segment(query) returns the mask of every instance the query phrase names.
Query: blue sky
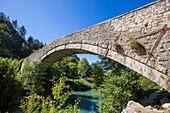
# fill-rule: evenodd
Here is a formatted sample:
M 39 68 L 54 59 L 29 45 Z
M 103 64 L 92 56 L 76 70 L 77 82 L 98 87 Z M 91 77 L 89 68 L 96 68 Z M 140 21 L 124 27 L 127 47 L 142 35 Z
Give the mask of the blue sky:
M 26 27 L 27 33 L 27 37 L 32 36 L 37 39 L 47 44 L 56 39 L 60 37 L 88 27 L 106 20 L 125 13 L 135 9 L 149 3 L 156 1 L 157 0 L 0 0 L 0 12 L 3 12 L 13 20 L 17 19 L 20 26 L 23 25 Z M 85 57 L 86 57 L 90 62 L 98 60 L 96 56 L 83 55 L 79 55 L 80 58 Z

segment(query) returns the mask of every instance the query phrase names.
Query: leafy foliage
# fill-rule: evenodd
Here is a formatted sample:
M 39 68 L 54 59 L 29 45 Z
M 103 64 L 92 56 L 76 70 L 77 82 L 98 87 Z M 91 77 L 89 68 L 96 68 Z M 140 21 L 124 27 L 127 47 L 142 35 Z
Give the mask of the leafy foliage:
M 28 99 L 22 100 L 21 99 L 21 103 L 20 107 L 24 112 L 25 113 L 31 113 L 29 112 L 34 113 L 38 113 L 38 111 L 40 108 L 40 100 L 38 100 L 36 99 L 37 95 L 35 94 L 33 94 L 28 97 L 26 98 Z
M 49 97 L 49 96 L 46 98 L 42 96 L 39 96 L 39 98 L 36 94 L 30 95 L 28 99 L 24 100 L 21 101 L 21 103 L 20 108 L 26 113 L 37 113 L 38 111 L 38 110 L 42 112 L 40 113 L 56 113 L 54 112 L 61 113 L 79 113 L 78 105 L 79 101 L 77 100 L 76 100 L 74 105 L 69 105 L 63 109 L 63 106 L 70 95 L 72 93 L 66 92 L 68 93 L 63 92 L 64 87 L 66 78 L 65 77 L 61 77 L 58 83 L 56 83 L 52 89 L 53 94 L 54 98 L 54 100 Z
M 95 87 L 101 86 L 100 85 L 104 80 L 104 71 L 102 67 L 100 62 L 98 61 L 92 64 L 92 76 L 94 84 Z
M 8 56 L 10 54 L 9 47 L 9 43 L 7 43 L 10 37 L 9 30 L 6 24 L 2 23 L 0 25 L 0 48 L 1 46 L 0 51 L 0 56 L 5 55 L 3 56 Z
M 113 60 L 100 56 L 99 57 L 100 61 L 101 59 L 101 66 L 103 69 L 104 70 L 108 72 L 108 71 L 112 73 L 116 73 L 121 71 L 119 70 L 122 70 L 123 68 L 123 70 L 127 68 L 128 67 L 126 67 L 123 65 Z
M 78 62 L 76 58 L 74 57 L 70 57 L 72 56 L 68 57 L 64 57 L 62 61 L 58 62 L 59 63 L 55 65 L 58 66 L 56 65 L 60 66 L 58 67 L 61 73 L 62 74 L 70 78 L 74 78 L 74 77 L 78 76 L 77 65 Z
M 0 57 L 0 93 L 1 91 L 0 96 L 0 105 L 2 105 L 6 104 L 6 105 L 11 103 L 12 104 L 13 102 L 18 101 L 18 100 L 21 95 L 21 85 L 19 77 L 20 78 L 19 68 L 21 64 L 21 61 L 15 60 L 17 59 L 11 60 L 13 59 L 4 58 Z
M 41 63 L 39 62 L 33 62 L 33 64 L 32 65 L 27 62 L 29 61 L 26 61 L 24 67 L 22 71 L 22 74 L 21 79 L 23 88 L 26 92 L 26 94 L 36 94 L 34 93 L 40 94 L 44 92 L 44 87 L 43 89 L 44 81 L 45 73 L 42 71 L 40 65 L 41 67 Z
M 52 69 L 53 71 L 51 76 L 50 73 L 47 74 L 41 70 L 41 63 L 35 62 L 31 66 L 27 61 L 22 73 L 21 75 L 19 72 L 20 63 L 18 60 L 14 60 L 5 58 L 0 58 L 0 73 L 1 77 L 0 82 L 0 89 L 3 94 L 0 94 L 1 100 L 1 104 L 10 103 L 12 99 L 12 101 L 17 99 L 20 95 L 23 87 L 24 91 L 31 95 L 28 99 L 22 101 L 22 109 L 28 110 L 33 112 L 41 109 L 45 112 L 52 112 L 57 109 L 59 113 L 59 111 L 66 112 L 65 110 L 69 111 L 74 107 L 71 105 L 63 109 L 63 106 L 70 94 L 69 92 L 63 92 L 64 85 L 66 84 L 60 81 L 66 81 L 66 78 L 61 79 L 57 84 L 53 85 L 58 78 L 60 73 L 65 73 L 64 77 L 68 74 L 62 70 L 68 71 L 62 68 L 70 69 L 68 62 L 75 63 L 76 70 L 78 71 L 78 60 L 73 58 L 68 58 L 70 59 L 65 58 L 64 62 L 68 61 L 60 67 L 60 63 L 56 63 Z M 98 105 L 99 107 L 99 111 L 107 113 L 114 112 L 120 112 L 126 104 L 128 100 L 138 98 L 139 87 L 145 90 L 149 90 L 153 88 L 157 88 L 154 83 L 152 83 L 145 78 L 141 77 L 137 73 L 133 72 L 129 69 L 109 59 L 99 58 L 102 60 L 92 64 L 92 74 L 93 80 L 92 78 L 78 79 L 72 80 L 78 84 L 83 84 L 90 85 L 90 83 L 85 80 L 92 81 L 95 85 L 100 87 L 98 94 L 100 100 Z M 50 92 L 53 92 L 54 101 L 50 96 Z M 52 91 L 46 90 L 52 87 L 53 86 Z M 45 95 L 45 91 L 49 93 Z M 39 97 L 37 95 L 44 95 Z M 77 108 L 75 106 L 75 111 Z M 78 72 L 77 75 L 78 77 Z
M 142 76 L 126 67 L 112 60 L 102 57 L 100 57 L 100 67 L 101 65 L 104 71 L 104 82 L 100 85 L 100 89 L 94 94 L 97 95 L 99 98 L 99 102 L 98 104 L 99 108 L 99 112 L 103 113 L 112 113 L 121 112 L 121 111 L 125 106 L 129 100 L 134 100 L 141 99 L 141 91 L 145 91 L 147 95 L 148 94 L 151 93 L 152 89 L 154 89 L 159 90 L 160 88 L 159 86 Z
M 115 42 L 112 44 L 115 50 L 118 51 L 121 49 L 121 45 L 117 42 Z
M 129 41 L 129 45 L 131 49 L 135 52 L 140 52 L 142 47 L 143 50 L 144 48 L 144 46 L 137 41 L 138 40 L 132 39 Z
M 142 90 L 148 91 L 152 89 L 153 90 L 162 90 L 162 88 L 155 83 L 151 81 L 145 77 L 144 76 L 140 76 L 139 80 L 140 78 L 139 83 L 139 85 L 144 89 Z
M 87 77 L 91 74 L 90 71 L 91 68 L 87 60 L 87 59 L 84 58 L 80 60 L 76 58 L 78 56 L 67 56 L 69 57 L 64 57 L 62 60 L 55 63 L 50 70 L 52 75 L 57 75 L 55 76 L 59 75 L 58 76 L 61 74 L 68 77 L 69 78 L 74 78 L 72 79 L 82 77 Z
M 121 70 L 121 72 L 117 75 L 106 77 L 103 84 L 102 83 L 101 87 L 98 92 L 100 100 L 98 104 L 99 108 L 99 112 L 104 113 L 113 113 L 119 112 L 124 108 L 128 101 L 132 99 L 136 99 L 136 94 L 139 88 L 138 84 L 138 80 L 139 76 L 134 72 L 126 70 Z
M 25 38 L 26 32 L 25 26 L 22 25 L 19 30 L 19 34 L 20 34 L 22 38 Z
M 86 77 L 90 75 L 90 66 L 86 58 L 81 59 L 78 63 L 78 74 L 82 77 Z

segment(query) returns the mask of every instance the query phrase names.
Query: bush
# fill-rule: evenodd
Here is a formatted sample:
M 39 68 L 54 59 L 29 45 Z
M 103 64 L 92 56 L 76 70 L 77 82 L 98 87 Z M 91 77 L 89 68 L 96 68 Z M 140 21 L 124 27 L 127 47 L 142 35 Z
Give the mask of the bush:
M 0 93 L 1 91 L 0 96 L 0 105 L 8 105 L 12 104 L 17 101 L 18 101 L 20 96 L 21 96 L 21 85 L 19 69 L 21 64 L 21 61 L 19 61 L 15 59 L 14 60 L 12 59 L 4 58 L 0 57 Z
M 20 109 L 21 108 L 25 113 L 38 113 L 36 112 L 41 111 L 41 113 L 56 113 L 54 112 L 59 113 L 79 113 L 78 105 L 79 101 L 80 100 L 76 100 L 74 105 L 69 105 L 63 109 L 63 107 L 66 101 L 71 94 L 70 92 L 63 92 L 64 86 L 65 86 L 65 82 L 66 78 L 62 77 L 61 77 L 59 81 L 55 84 L 54 85 L 53 89 L 52 87 L 52 91 L 54 98 L 54 100 L 49 97 L 49 96 L 46 98 L 42 96 L 38 96 L 35 94 L 30 95 L 28 99 L 24 100 L 21 101 Z
M 121 49 L 121 45 L 119 43 L 115 42 L 114 41 L 113 46 L 116 51 L 119 51 Z
M 45 73 L 42 71 L 41 66 L 41 62 L 33 62 L 33 64 L 29 64 L 29 63 L 27 60 L 24 65 L 24 67 L 22 71 L 21 78 L 23 88 L 26 92 L 27 95 L 32 94 L 36 94 L 34 93 L 40 94 L 44 93 L 44 89 L 43 85 L 45 84 L 44 81 L 45 77 Z
M 138 81 L 139 76 L 134 72 L 127 70 L 121 70 L 120 74 L 112 76 L 106 77 L 103 84 L 102 84 L 100 89 L 98 91 L 99 101 L 98 105 L 99 107 L 99 112 L 104 113 L 114 113 L 121 112 L 121 111 L 126 105 L 128 101 L 132 99 L 135 100 L 137 95 L 137 92 L 139 88 Z
M 143 45 L 138 42 L 137 40 L 133 39 L 132 38 L 129 42 L 129 45 L 131 49 L 135 52 L 140 52 L 141 50 L 142 47 L 143 49 Z

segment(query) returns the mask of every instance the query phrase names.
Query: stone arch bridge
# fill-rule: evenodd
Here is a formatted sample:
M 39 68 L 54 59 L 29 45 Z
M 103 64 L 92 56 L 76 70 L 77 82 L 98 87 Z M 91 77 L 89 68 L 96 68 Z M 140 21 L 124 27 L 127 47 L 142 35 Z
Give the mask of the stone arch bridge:
M 42 65 L 43 69 L 46 69 L 53 64 L 58 60 L 65 56 L 72 54 L 79 54 L 84 53 L 95 54 L 103 56 L 114 60 L 126 66 L 143 75 L 152 81 L 156 83 L 164 88 L 170 92 L 170 27 L 170 0 L 159 0 L 135 10 L 95 25 L 90 27 L 71 34 L 57 39 L 52 42 L 35 53 L 31 54 L 28 59 L 31 64 L 34 61 L 42 61 Z M 128 40 L 135 39 L 143 45 L 140 49 L 134 50 L 131 49 Z

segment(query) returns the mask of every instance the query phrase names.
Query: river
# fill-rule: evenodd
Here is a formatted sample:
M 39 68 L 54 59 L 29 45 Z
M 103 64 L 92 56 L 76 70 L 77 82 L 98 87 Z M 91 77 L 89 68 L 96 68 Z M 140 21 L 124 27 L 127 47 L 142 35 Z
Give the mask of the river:
M 79 98 L 80 98 L 80 102 L 79 105 L 80 113 L 88 113 L 93 111 L 93 113 L 98 113 L 97 108 L 98 98 L 94 98 L 92 95 L 92 91 L 90 90 L 88 91 L 81 91 L 75 92 L 71 95 L 67 101 L 66 105 L 67 104 L 75 102 L 73 101 L 75 100 Z M 0 113 L 3 113 L 8 110 L 9 112 L 10 113 L 22 113 L 22 112 L 18 107 L 14 106 L 6 108 L 0 110 L 1 111 Z
M 75 92 L 72 94 L 67 102 L 70 103 L 74 102 L 74 100 L 78 99 L 76 98 L 81 98 L 80 101 L 79 105 L 80 113 L 90 113 L 88 112 L 92 111 L 96 113 L 98 113 L 97 108 L 98 98 L 94 98 L 92 95 L 92 91 L 90 90 L 88 91 L 81 91 Z

